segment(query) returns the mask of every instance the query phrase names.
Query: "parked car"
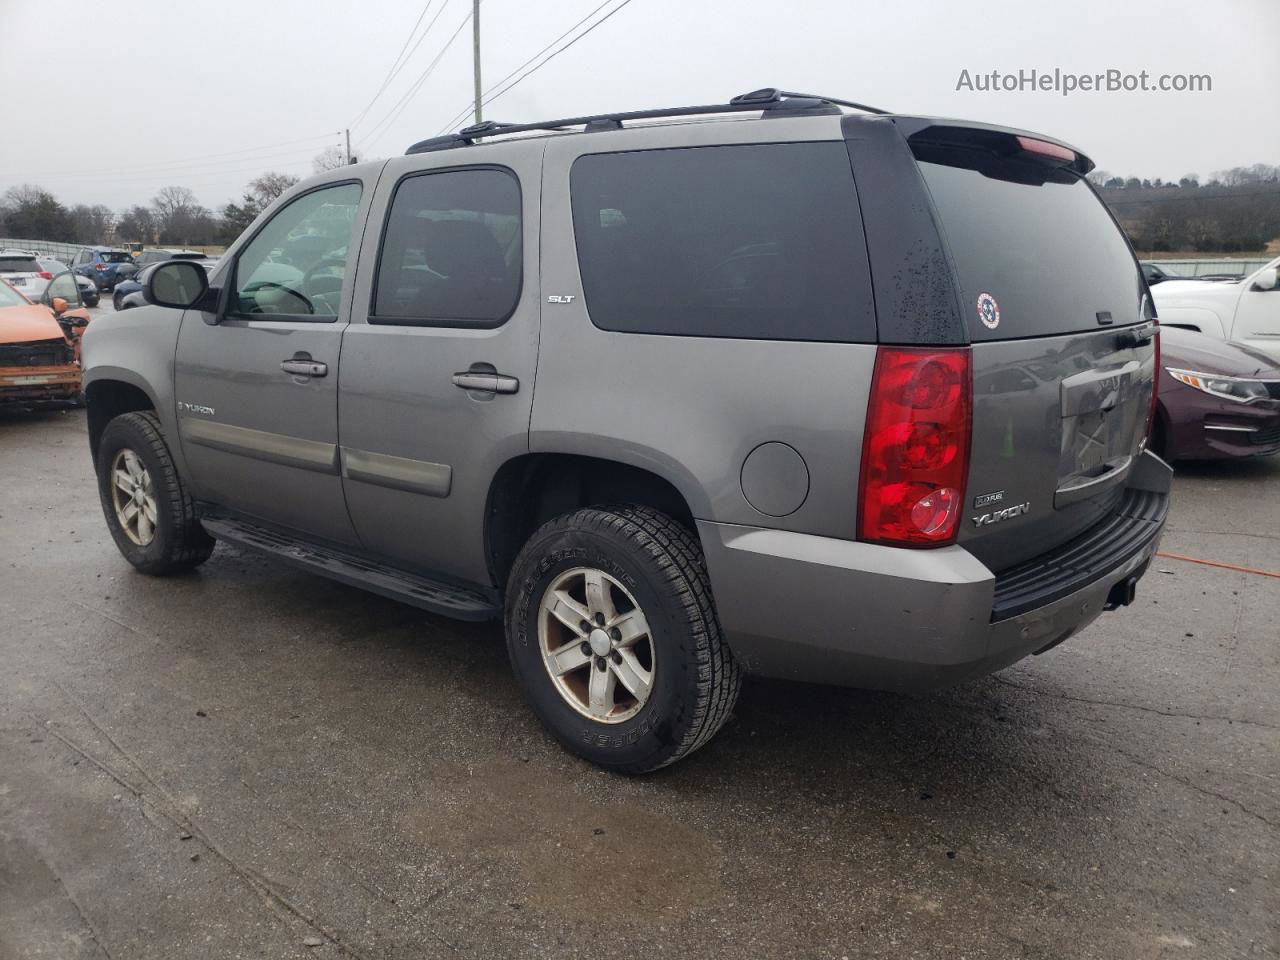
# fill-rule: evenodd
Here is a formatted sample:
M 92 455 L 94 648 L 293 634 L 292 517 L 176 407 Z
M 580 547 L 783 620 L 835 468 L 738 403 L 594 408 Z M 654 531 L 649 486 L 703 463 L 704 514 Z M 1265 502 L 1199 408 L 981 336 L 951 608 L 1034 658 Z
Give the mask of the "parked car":
M 869 111 L 828 98 L 758 91 L 725 104 L 508 126 L 488 123 L 412 146 L 405 156 L 320 174 L 284 194 L 207 275 L 192 262 L 161 263 L 142 279 L 149 306 L 94 323 L 86 342 L 89 438 L 107 525 L 124 558 L 145 574 L 195 568 L 221 540 L 462 620 L 504 619 L 511 663 L 534 711 L 566 748 L 610 769 L 642 773 L 703 746 L 731 714 L 742 673 L 914 691 L 985 674 L 1064 641 L 1105 610 L 1130 603 L 1164 529 L 1171 470 L 1145 448 L 1155 399 L 1157 334 L 1140 268 L 1119 228 L 1083 178 L 1094 164 L 1070 145 L 1022 131 Z
M 113 293 L 113 306 L 117 312 L 145 305 L 146 301 L 143 296 L 142 276 L 149 269 L 166 260 L 153 260 L 141 267 L 140 271 L 133 276 L 118 282 Z M 183 259 L 197 264 L 209 274 L 218 260 L 201 256 L 197 258 L 181 257 L 174 259 Z
M 1195 332 L 1166 325 L 1161 332 L 1162 366 L 1158 411 L 1151 445 L 1165 460 L 1210 459 L 1265 456 L 1280 452 L 1280 362 L 1250 347 L 1220 340 Z
M 33 303 L 5 280 L 0 280 L 0 407 L 76 403 L 80 398 L 81 370 L 79 361 L 80 335 L 89 322 L 89 316 L 80 304 L 77 286 L 71 272 L 57 275 L 47 286 L 42 303 Z
M 37 299 L 42 295 L 47 284 L 52 277 L 52 273 L 42 267 L 36 254 L 26 251 L 5 250 L 0 252 L 0 279 L 11 284 L 18 292 L 30 299 Z
M 1249 346 L 1280 360 L 1280 257 L 1245 277 L 1206 278 L 1191 280 L 1168 280 L 1153 288 L 1151 292 L 1161 323 L 1198 331 L 1213 337 Z
M 139 270 L 148 265 L 169 260 L 184 260 L 204 261 L 211 259 L 204 253 L 199 251 L 180 249 L 153 248 L 142 250 L 134 256 L 135 264 Z
M 1146 281 L 1150 287 L 1169 279 L 1184 279 L 1181 275 L 1177 274 L 1155 262 L 1149 261 L 1141 261 L 1141 265 Z
M 72 265 L 77 274 L 88 277 L 96 283 L 100 291 L 109 291 L 113 289 L 117 281 L 137 271 L 131 254 L 126 250 L 112 248 L 104 246 L 90 246 L 83 248 L 78 252 Z
M 76 280 L 83 303 L 86 307 L 93 307 L 99 305 L 100 295 L 96 283 L 89 278 L 78 274 L 73 274 Z M 69 270 L 67 265 L 55 259 L 41 258 L 38 262 L 44 271 L 50 273 L 50 279 L 55 275 Z

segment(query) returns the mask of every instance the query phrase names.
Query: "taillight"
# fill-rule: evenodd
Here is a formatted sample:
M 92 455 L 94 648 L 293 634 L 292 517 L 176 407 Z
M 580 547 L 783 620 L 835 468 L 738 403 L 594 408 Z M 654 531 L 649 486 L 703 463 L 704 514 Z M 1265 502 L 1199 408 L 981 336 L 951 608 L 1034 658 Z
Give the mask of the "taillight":
M 969 348 L 916 348 L 879 346 L 877 353 L 864 436 L 860 479 L 859 536 L 862 540 L 910 547 L 937 546 L 953 541 L 962 511 L 970 445 L 972 398 L 971 354 Z
M 52 273 L 48 271 L 42 271 L 38 273 L 38 277 L 42 279 L 51 281 L 53 277 Z
M 1020 148 L 1026 152 L 1071 163 L 1075 162 L 1077 158 L 1075 152 L 1065 147 L 1049 142 L 1030 137 L 1018 135 L 1016 140 Z
M 95 265 L 95 269 L 99 271 L 105 271 L 107 268 L 105 264 L 99 263 Z

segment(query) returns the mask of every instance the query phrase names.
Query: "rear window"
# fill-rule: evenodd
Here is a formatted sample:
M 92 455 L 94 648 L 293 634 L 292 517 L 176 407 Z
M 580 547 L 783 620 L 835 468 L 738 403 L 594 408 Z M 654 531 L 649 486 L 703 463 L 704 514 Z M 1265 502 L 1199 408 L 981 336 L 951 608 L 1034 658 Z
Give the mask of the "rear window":
M 40 269 L 37 259 L 30 257 L 0 256 L 0 272 L 17 273 L 39 273 Z
M 132 256 L 126 252 L 109 251 L 101 254 L 102 260 L 108 263 L 121 263 L 132 262 Z
M 688 148 L 585 155 L 574 163 L 571 174 L 572 214 L 586 305 L 593 323 L 602 329 L 649 334 L 789 340 L 875 342 L 875 321 L 865 248 L 848 155 L 843 143 L 810 142 Z
M 1125 238 L 1102 203 L 1077 173 L 1017 160 L 997 160 L 980 151 L 917 149 L 916 153 L 957 272 L 967 325 L 972 340 L 1002 340 L 1100 329 L 1100 316 L 1115 325 L 1138 322 L 1142 290 L 1139 272 Z

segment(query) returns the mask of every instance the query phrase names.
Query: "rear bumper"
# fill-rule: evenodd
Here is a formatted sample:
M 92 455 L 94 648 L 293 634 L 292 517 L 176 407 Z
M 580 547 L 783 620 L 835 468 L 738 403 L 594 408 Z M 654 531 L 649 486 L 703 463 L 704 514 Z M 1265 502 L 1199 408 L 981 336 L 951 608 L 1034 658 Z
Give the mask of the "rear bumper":
M 1108 606 L 1108 598 L 1132 592 L 1131 581 L 1142 575 L 1158 547 L 1165 519 L 1171 470 L 1157 458 L 1147 453 L 1130 478 L 1131 490 L 1143 493 L 1150 509 L 1139 521 L 1144 527 L 1120 524 L 1102 563 L 1085 569 L 1079 564 L 1065 575 L 1047 578 L 1029 593 L 1024 575 L 1017 612 L 1006 617 L 999 608 L 1002 593 L 1007 601 L 1010 571 L 999 578 L 961 546 L 931 550 L 906 550 L 768 529 L 703 522 L 698 524 L 722 626 L 736 657 L 749 672 L 778 678 L 910 692 L 948 685 L 998 670 L 1028 655 L 1052 647 L 1087 626 Z M 1039 565 L 1056 570 L 1062 566 L 1046 556 Z M 1055 551 L 1070 552 L 1071 543 Z

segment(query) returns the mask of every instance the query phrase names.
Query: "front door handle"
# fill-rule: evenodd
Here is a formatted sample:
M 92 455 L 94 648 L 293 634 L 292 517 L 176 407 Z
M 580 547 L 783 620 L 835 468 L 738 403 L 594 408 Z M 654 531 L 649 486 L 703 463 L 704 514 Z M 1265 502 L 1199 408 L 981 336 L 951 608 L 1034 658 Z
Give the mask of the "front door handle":
M 453 374 L 452 381 L 455 386 L 467 390 L 489 393 L 506 394 L 515 394 L 519 388 L 519 382 L 517 378 L 496 373 L 468 371 Z
M 327 364 L 309 359 L 295 358 L 281 362 L 280 369 L 284 372 L 293 376 L 320 378 L 327 376 Z

